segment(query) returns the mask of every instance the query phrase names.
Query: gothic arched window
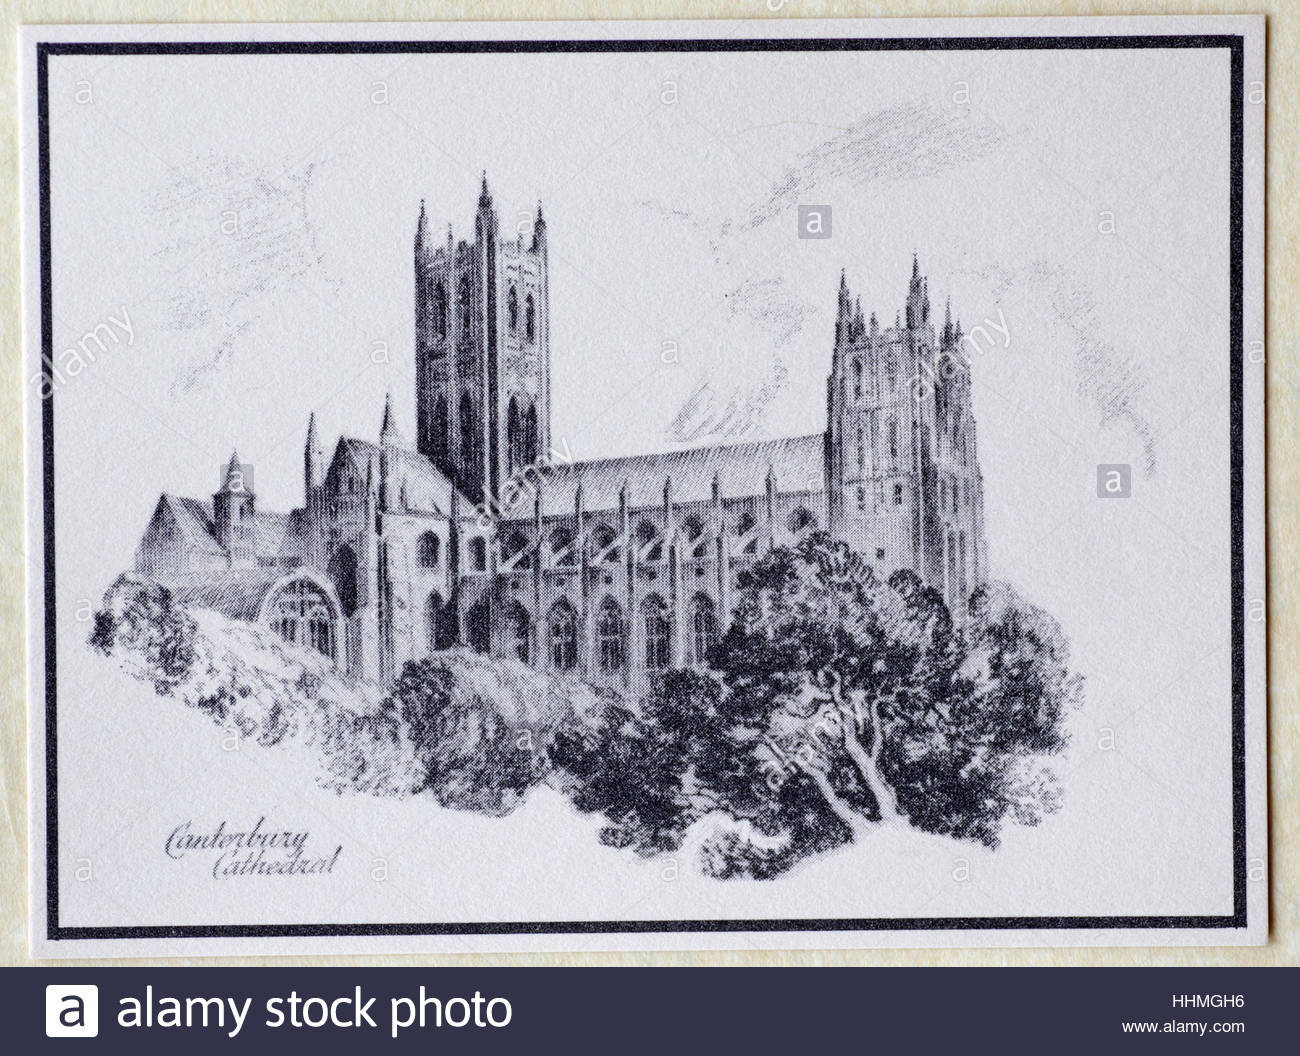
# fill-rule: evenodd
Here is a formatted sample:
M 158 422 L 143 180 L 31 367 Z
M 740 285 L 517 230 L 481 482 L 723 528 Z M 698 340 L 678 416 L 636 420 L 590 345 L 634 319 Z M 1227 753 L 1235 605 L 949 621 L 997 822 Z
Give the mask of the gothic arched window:
M 457 298 L 457 305 L 459 321 L 459 329 L 462 337 L 469 334 L 471 329 L 471 288 L 468 274 L 461 276 L 458 287 Z
M 435 405 L 433 428 L 433 442 L 435 457 L 446 457 L 449 452 L 449 424 L 448 405 L 445 395 L 440 394 Z
M 516 602 L 510 610 L 509 624 L 511 635 L 511 644 L 515 656 L 524 663 L 530 663 L 531 647 L 531 617 L 525 608 L 520 604 Z
M 864 471 L 865 463 L 865 442 L 864 431 L 860 426 L 856 433 L 857 449 L 857 468 L 860 475 Z
M 888 421 L 888 429 L 887 427 L 890 455 L 891 459 L 897 460 L 898 456 L 898 429 L 896 421 L 891 417 Z
M 810 528 L 816 528 L 816 519 L 813 513 L 805 507 L 801 506 L 791 512 L 787 520 L 787 527 L 790 532 L 796 534 Z
M 526 296 L 525 303 L 525 328 L 527 341 L 531 342 L 535 340 L 536 334 L 536 323 L 535 302 L 531 293 Z
M 668 669 L 670 662 L 669 636 L 670 632 L 667 608 L 661 598 L 656 595 L 649 595 L 642 604 L 642 613 L 644 630 L 645 664 L 647 671 L 655 672 Z
M 305 579 L 297 579 L 284 585 L 270 601 L 267 610 L 271 628 L 286 642 L 315 650 L 325 656 L 334 658 L 336 645 L 335 616 L 326 594 L 315 584 Z
M 513 396 L 508 404 L 507 419 L 507 475 L 512 475 L 520 464 L 521 444 L 521 424 L 518 404 Z
M 658 562 L 662 556 L 662 546 L 656 538 L 657 532 L 653 525 L 648 520 L 642 520 L 638 526 L 636 533 L 638 544 L 638 552 L 643 560 L 650 562 Z
M 470 570 L 476 572 L 485 572 L 487 568 L 487 549 L 486 540 L 479 535 L 469 540 L 468 547 Z
M 552 607 L 548 620 L 551 664 L 555 668 L 562 671 L 572 670 L 577 664 L 577 621 L 576 612 L 567 600 L 561 599 Z
M 434 532 L 430 531 L 421 535 L 418 541 L 418 565 L 424 569 L 434 569 L 438 567 L 440 560 L 440 539 Z
M 689 559 L 700 556 L 698 550 L 704 530 L 702 523 L 698 517 L 691 515 L 685 521 L 682 527 L 682 531 L 687 543 L 685 550 L 685 556 Z
M 441 281 L 434 285 L 432 303 L 434 332 L 440 338 L 445 338 L 447 333 L 447 298 L 445 289 Z
M 899 367 L 895 353 L 891 349 L 886 356 L 886 384 L 888 393 L 893 394 L 896 390 L 898 382 Z
M 863 393 L 863 369 L 861 360 L 855 359 L 853 362 L 853 383 L 854 399 L 858 400 L 862 399 Z
M 476 441 L 477 433 L 474 406 L 468 393 L 463 393 L 459 405 L 459 416 L 461 455 L 462 462 L 467 469 L 473 470 L 478 465 L 479 457 Z
M 524 419 L 523 457 L 522 466 L 534 466 L 537 462 L 539 453 L 538 448 L 538 420 L 535 406 L 530 405 Z
M 571 546 L 573 539 L 573 534 L 568 528 L 558 527 L 551 534 L 549 541 L 551 553 L 555 564 L 559 566 L 572 566 L 576 564 L 577 556 Z
M 526 569 L 531 567 L 531 555 L 526 552 L 529 546 L 529 540 L 520 529 L 515 528 L 506 539 L 503 545 L 503 557 L 507 559 L 523 554 L 515 567 Z
M 752 512 L 746 510 L 741 516 L 737 524 L 737 536 L 743 537 L 753 531 L 756 526 L 756 521 Z M 743 547 L 743 552 L 747 554 L 757 553 L 757 539 L 752 539 Z
M 507 301 L 508 317 L 508 324 L 510 332 L 513 333 L 518 329 L 519 304 L 516 290 L 513 284 L 509 289 Z
M 718 629 L 715 608 L 711 599 L 702 594 L 696 595 L 692 609 L 692 645 L 694 661 L 703 664 L 716 641 Z
M 609 525 L 600 523 L 591 531 L 591 546 L 590 553 L 593 561 L 602 560 L 609 563 L 617 563 L 619 559 L 619 548 L 613 545 L 617 537 L 615 532 Z
M 622 669 L 625 662 L 625 631 L 622 611 L 616 601 L 607 597 L 600 607 L 597 623 L 597 636 L 601 671 L 612 672 Z
M 894 499 L 894 504 L 897 506 L 902 506 L 904 501 L 903 486 L 900 484 L 895 484 L 893 489 Z

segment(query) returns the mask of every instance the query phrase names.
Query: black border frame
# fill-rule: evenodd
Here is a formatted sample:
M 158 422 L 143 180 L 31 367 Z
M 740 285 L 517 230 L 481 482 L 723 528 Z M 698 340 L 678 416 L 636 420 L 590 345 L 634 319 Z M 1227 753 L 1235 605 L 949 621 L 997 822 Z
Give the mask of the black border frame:
M 48 58 L 63 55 L 131 55 L 504 53 L 1023 50 L 1228 49 L 1230 54 L 1230 269 L 1229 296 L 1230 506 L 1232 677 L 1233 911 L 1230 915 L 916 918 L 477 922 L 371 924 L 218 925 L 70 927 L 59 924 L 57 773 L 57 677 L 55 599 L 53 385 L 42 399 L 45 694 L 46 857 L 47 936 L 49 940 L 106 939 L 322 937 L 614 933 L 894 931 L 1245 928 L 1247 923 L 1243 425 L 1243 324 L 1244 36 L 1227 34 L 1151 35 L 893 38 L 832 38 L 406 41 L 297 41 L 118 43 L 36 42 L 42 358 L 47 376 L 53 362 Z

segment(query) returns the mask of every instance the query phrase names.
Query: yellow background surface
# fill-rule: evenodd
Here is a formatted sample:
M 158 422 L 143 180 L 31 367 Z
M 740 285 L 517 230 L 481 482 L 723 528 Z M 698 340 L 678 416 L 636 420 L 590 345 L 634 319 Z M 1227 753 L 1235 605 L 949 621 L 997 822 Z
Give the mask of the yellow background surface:
M 5 190 L 0 220 L 0 690 L 0 789 L 3 799 L 0 863 L 0 965 L 28 964 L 26 701 L 24 626 L 25 605 L 21 356 L 17 26 L 30 23 L 238 21 L 390 21 L 544 19 L 794 18 L 1198 14 L 1268 14 L 1267 150 L 1269 543 L 1271 936 L 1267 947 L 1139 948 L 552 954 L 265 958 L 238 958 L 248 964 L 641 965 L 1267 965 L 1300 963 L 1300 825 L 1295 807 L 1300 791 L 1295 769 L 1300 733 L 1296 689 L 1297 609 L 1297 471 L 1300 467 L 1300 356 L 1295 327 L 1300 269 L 1297 222 L 1300 138 L 1300 7 L 1292 0 L 1162 3 L 1118 0 L 930 0 L 847 0 L 841 3 L 812 0 L 533 0 L 362 0 L 238 0 L 202 2 L 55 0 L 43 3 L 0 0 L 3 19 L 0 53 L 0 186 Z M 58 962 L 191 964 L 203 960 Z

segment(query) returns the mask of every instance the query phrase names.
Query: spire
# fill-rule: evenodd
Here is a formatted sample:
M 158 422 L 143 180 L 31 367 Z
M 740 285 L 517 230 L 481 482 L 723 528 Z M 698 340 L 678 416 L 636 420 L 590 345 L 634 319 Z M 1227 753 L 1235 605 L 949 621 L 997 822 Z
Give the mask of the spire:
M 945 312 L 943 332 L 943 339 L 945 344 L 951 343 L 953 332 L 953 324 L 951 310 L 951 297 L 947 296 L 945 304 Z
M 232 455 L 227 465 L 223 482 L 218 494 L 251 494 L 251 488 L 245 478 L 244 470 L 239 458 L 237 451 L 232 451 Z
M 401 443 L 401 438 L 396 426 L 391 405 L 391 393 L 387 393 L 385 401 L 384 413 L 380 433 L 380 440 L 381 446 Z
M 547 240 L 547 226 L 543 214 L 542 205 L 539 200 L 533 230 L 532 250 L 536 252 L 540 249 L 545 249 Z
M 481 184 L 481 190 L 478 205 L 480 210 L 491 208 L 491 198 L 486 179 L 486 171 L 483 169 Z
M 313 412 L 310 412 L 304 452 L 304 503 L 311 505 L 313 492 L 320 485 L 323 469 L 323 456 L 319 441 Z
M 427 244 L 427 220 L 424 200 L 421 199 L 415 238 L 415 247 L 417 252 Z
M 905 314 L 907 329 L 912 330 L 920 328 L 924 323 L 928 312 L 924 281 L 920 275 L 918 257 L 914 250 L 912 273 L 907 297 Z

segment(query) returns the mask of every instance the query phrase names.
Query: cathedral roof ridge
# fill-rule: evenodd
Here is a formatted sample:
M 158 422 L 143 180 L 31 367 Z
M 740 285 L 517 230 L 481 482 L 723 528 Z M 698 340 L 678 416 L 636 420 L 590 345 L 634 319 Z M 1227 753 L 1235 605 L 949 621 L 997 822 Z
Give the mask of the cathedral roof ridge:
M 762 496 L 770 466 L 781 489 L 795 491 L 820 489 L 823 485 L 823 432 L 792 436 L 752 439 L 729 443 L 686 447 L 556 465 L 542 493 L 546 516 L 571 512 L 578 479 L 582 480 L 584 504 L 591 512 L 616 509 L 625 480 L 638 508 L 661 504 L 664 481 L 671 476 L 675 504 L 710 501 L 714 476 L 718 476 L 725 499 Z

